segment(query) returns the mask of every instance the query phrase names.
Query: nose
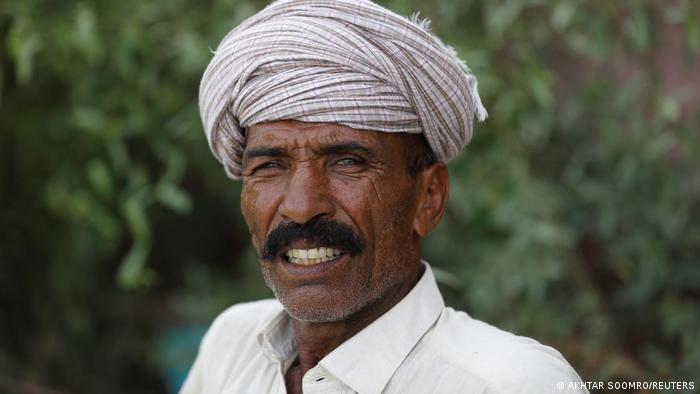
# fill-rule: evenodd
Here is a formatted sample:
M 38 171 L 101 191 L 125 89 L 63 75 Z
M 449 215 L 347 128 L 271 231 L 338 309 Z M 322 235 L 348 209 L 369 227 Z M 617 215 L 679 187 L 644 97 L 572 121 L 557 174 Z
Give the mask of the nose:
M 285 220 L 294 222 L 299 224 L 303 224 L 318 217 L 330 217 L 333 213 L 334 207 L 329 197 L 328 182 L 327 177 L 319 170 L 314 169 L 310 164 L 306 166 L 299 166 L 293 170 L 289 177 L 285 193 L 279 207 L 279 212 Z

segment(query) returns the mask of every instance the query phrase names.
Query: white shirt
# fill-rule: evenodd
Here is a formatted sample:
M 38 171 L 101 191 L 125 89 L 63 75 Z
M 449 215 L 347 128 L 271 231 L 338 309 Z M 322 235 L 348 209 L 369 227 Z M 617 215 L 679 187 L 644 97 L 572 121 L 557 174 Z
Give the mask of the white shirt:
M 445 306 L 429 265 L 425 264 L 425 272 L 414 288 L 390 310 L 335 349 L 303 376 L 303 390 L 305 394 L 336 393 L 380 394 L 477 393 L 589 393 L 586 389 L 570 389 L 582 386 L 580 378 L 559 352 L 532 339 L 514 335 L 472 318 L 466 314 Z M 199 394 L 286 393 L 284 374 L 297 357 L 290 318 L 276 299 L 233 305 L 217 317 L 202 341 L 199 353 L 180 394 Z

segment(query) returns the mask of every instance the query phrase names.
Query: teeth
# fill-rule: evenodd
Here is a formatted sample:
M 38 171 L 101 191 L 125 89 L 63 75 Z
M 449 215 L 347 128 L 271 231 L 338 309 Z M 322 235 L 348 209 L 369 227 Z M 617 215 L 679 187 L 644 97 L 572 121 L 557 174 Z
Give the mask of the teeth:
M 338 256 L 343 253 L 338 249 L 323 247 L 319 248 L 305 249 L 290 249 L 284 254 L 288 257 L 289 261 L 295 264 L 306 265 L 312 265 L 328 261 L 334 258 L 334 256 Z
M 290 256 L 289 261 L 295 264 L 304 265 L 312 265 L 320 263 L 329 261 L 333 259 L 332 257 L 319 258 L 313 259 L 304 259 L 292 257 L 291 258 Z

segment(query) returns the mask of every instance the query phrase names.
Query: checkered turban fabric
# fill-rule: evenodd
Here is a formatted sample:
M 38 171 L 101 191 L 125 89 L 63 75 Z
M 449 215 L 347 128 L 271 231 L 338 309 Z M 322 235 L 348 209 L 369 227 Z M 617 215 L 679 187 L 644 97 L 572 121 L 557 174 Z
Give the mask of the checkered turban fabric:
M 282 0 L 273 3 L 241 24 L 226 35 L 219 45 L 201 80 L 199 102 L 201 116 L 211 149 L 232 179 L 240 179 L 246 128 L 262 122 L 291 119 L 308 122 L 338 123 L 357 129 L 384 132 L 422 133 L 439 160 L 446 162 L 458 154 L 472 137 L 473 119 L 484 120 L 487 114 L 478 95 L 476 79 L 453 49 L 443 44 L 429 29 L 429 22 L 405 18 L 367 0 Z

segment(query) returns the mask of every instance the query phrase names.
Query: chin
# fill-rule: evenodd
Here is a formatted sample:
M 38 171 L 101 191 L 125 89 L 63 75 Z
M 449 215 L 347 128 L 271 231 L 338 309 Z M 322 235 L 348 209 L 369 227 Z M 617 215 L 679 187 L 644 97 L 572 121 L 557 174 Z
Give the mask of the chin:
M 298 321 L 306 323 L 328 323 L 346 320 L 351 315 L 348 311 L 326 310 L 315 308 L 317 309 L 309 308 L 310 309 L 302 308 L 291 308 L 283 304 L 286 311 L 292 318 Z
M 357 298 L 350 296 L 337 296 L 326 294 L 322 296 L 306 294 L 303 292 L 293 292 L 289 294 L 278 291 L 273 287 L 272 289 L 276 297 L 290 316 L 299 321 L 309 323 L 327 323 L 347 320 L 353 315 L 364 308 L 369 303 L 361 298 Z M 347 302 L 350 300 L 356 300 L 353 302 Z M 301 294 L 293 294 L 294 293 L 303 293 Z M 346 302 L 337 301 L 342 300 Z

